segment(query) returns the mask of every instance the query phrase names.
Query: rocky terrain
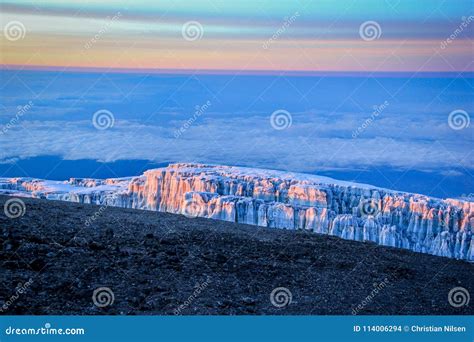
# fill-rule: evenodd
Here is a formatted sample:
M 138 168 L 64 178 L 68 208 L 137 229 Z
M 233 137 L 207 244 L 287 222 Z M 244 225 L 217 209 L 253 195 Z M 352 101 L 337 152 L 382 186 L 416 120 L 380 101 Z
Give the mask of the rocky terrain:
M 403 314 L 408 315 L 474 314 L 472 303 L 459 306 L 447 296 L 454 288 L 463 288 L 472 294 L 474 264 L 465 261 L 419 253 L 403 249 L 381 246 L 372 242 L 358 242 L 301 230 L 295 231 L 260 227 L 202 218 L 192 218 L 168 213 L 25 198 L 20 198 L 15 215 L 0 213 L 1 243 L 0 314 L 76 314 L 87 315 L 110 314 L 153 315 L 234 314 L 274 314 L 281 315 L 308 314 L 327 315 Z M 4 209 L 6 201 L 13 197 L 0 196 L 0 208 Z

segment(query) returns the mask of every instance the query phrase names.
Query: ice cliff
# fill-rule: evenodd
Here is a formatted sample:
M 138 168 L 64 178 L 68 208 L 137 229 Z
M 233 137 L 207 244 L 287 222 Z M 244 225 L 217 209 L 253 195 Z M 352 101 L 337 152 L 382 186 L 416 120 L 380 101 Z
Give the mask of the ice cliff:
M 330 178 L 311 175 L 249 168 L 183 163 L 147 171 L 139 177 L 100 180 L 96 179 L 72 179 L 62 182 L 23 178 L 0 179 L 0 193 L 19 196 L 25 196 L 167 212 L 183 214 L 190 217 L 203 217 L 275 228 L 308 230 L 317 233 L 338 236 L 345 239 L 374 242 L 383 245 L 409 249 L 414 251 L 470 261 L 474 261 L 474 202 L 450 199 L 442 200 L 421 195 L 394 191 L 363 184 L 339 181 Z

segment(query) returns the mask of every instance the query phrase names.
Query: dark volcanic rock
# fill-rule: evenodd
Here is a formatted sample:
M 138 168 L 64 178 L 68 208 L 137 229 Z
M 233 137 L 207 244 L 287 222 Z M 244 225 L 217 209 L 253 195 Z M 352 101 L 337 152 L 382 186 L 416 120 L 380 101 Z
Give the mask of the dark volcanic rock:
M 97 206 L 23 198 L 26 205 L 25 216 L 10 220 L 0 212 L 1 248 L 0 299 L 4 301 L 16 294 L 18 284 L 32 281 L 2 314 L 183 314 L 353 314 L 355 308 L 357 314 L 404 314 L 409 315 L 474 314 L 473 303 L 457 308 L 448 303 L 448 294 L 453 288 L 462 287 L 474 295 L 473 281 L 474 265 L 466 262 L 364 243 L 301 231 L 270 229 L 199 218 L 193 219 L 171 214 L 108 207 L 97 215 Z M 94 217 L 93 225 L 84 225 L 89 217 Z M 0 207 L 9 198 L 0 195 Z

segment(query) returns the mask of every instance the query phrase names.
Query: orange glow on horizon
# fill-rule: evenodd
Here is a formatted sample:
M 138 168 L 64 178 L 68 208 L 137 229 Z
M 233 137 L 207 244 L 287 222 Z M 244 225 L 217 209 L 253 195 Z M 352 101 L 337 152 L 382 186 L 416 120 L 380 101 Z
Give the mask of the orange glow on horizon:
M 306 72 L 311 71 L 334 71 L 381 72 L 414 71 L 427 72 L 464 70 L 472 71 L 474 67 L 467 63 L 465 56 L 470 54 L 470 46 L 461 40 L 455 41 L 445 50 L 441 49 L 438 40 L 385 40 L 368 42 L 357 40 L 287 40 L 275 41 L 265 49 L 261 41 L 251 40 L 205 40 L 190 42 L 184 40 L 143 38 L 138 41 L 126 37 L 119 40 L 102 39 L 89 46 L 83 37 L 45 36 L 31 34 L 20 41 L 11 42 L 1 37 L 2 53 L 0 60 L 2 65 L 69 68 L 136 69 L 204 70 L 235 70 L 250 71 L 254 70 L 269 71 L 273 70 Z M 295 45 L 301 47 L 295 50 Z

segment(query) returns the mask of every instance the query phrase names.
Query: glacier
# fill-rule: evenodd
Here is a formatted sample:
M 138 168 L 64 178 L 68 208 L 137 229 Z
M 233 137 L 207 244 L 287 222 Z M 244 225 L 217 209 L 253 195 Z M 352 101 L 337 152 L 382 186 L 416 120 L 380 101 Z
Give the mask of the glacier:
M 0 194 L 58 200 L 158 211 L 181 214 L 191 217 L 202 217 L 273 228 L 310 231 L 358 241 L 370 241 L 381 245 L 407 249 L 418 252 L 470 261 L 474 261 L 474 202 L 460 199 L 443 199 L 386 189 L 364 184 L 336 180 L 326 177 L 297 173 L 251 168 L 191 163 L 176 163 L 163 168 L 151 169 L 136 177 L 101 179 L 72 178 L 67 181 L 56 181 L 28 178 L 0 178 Z

